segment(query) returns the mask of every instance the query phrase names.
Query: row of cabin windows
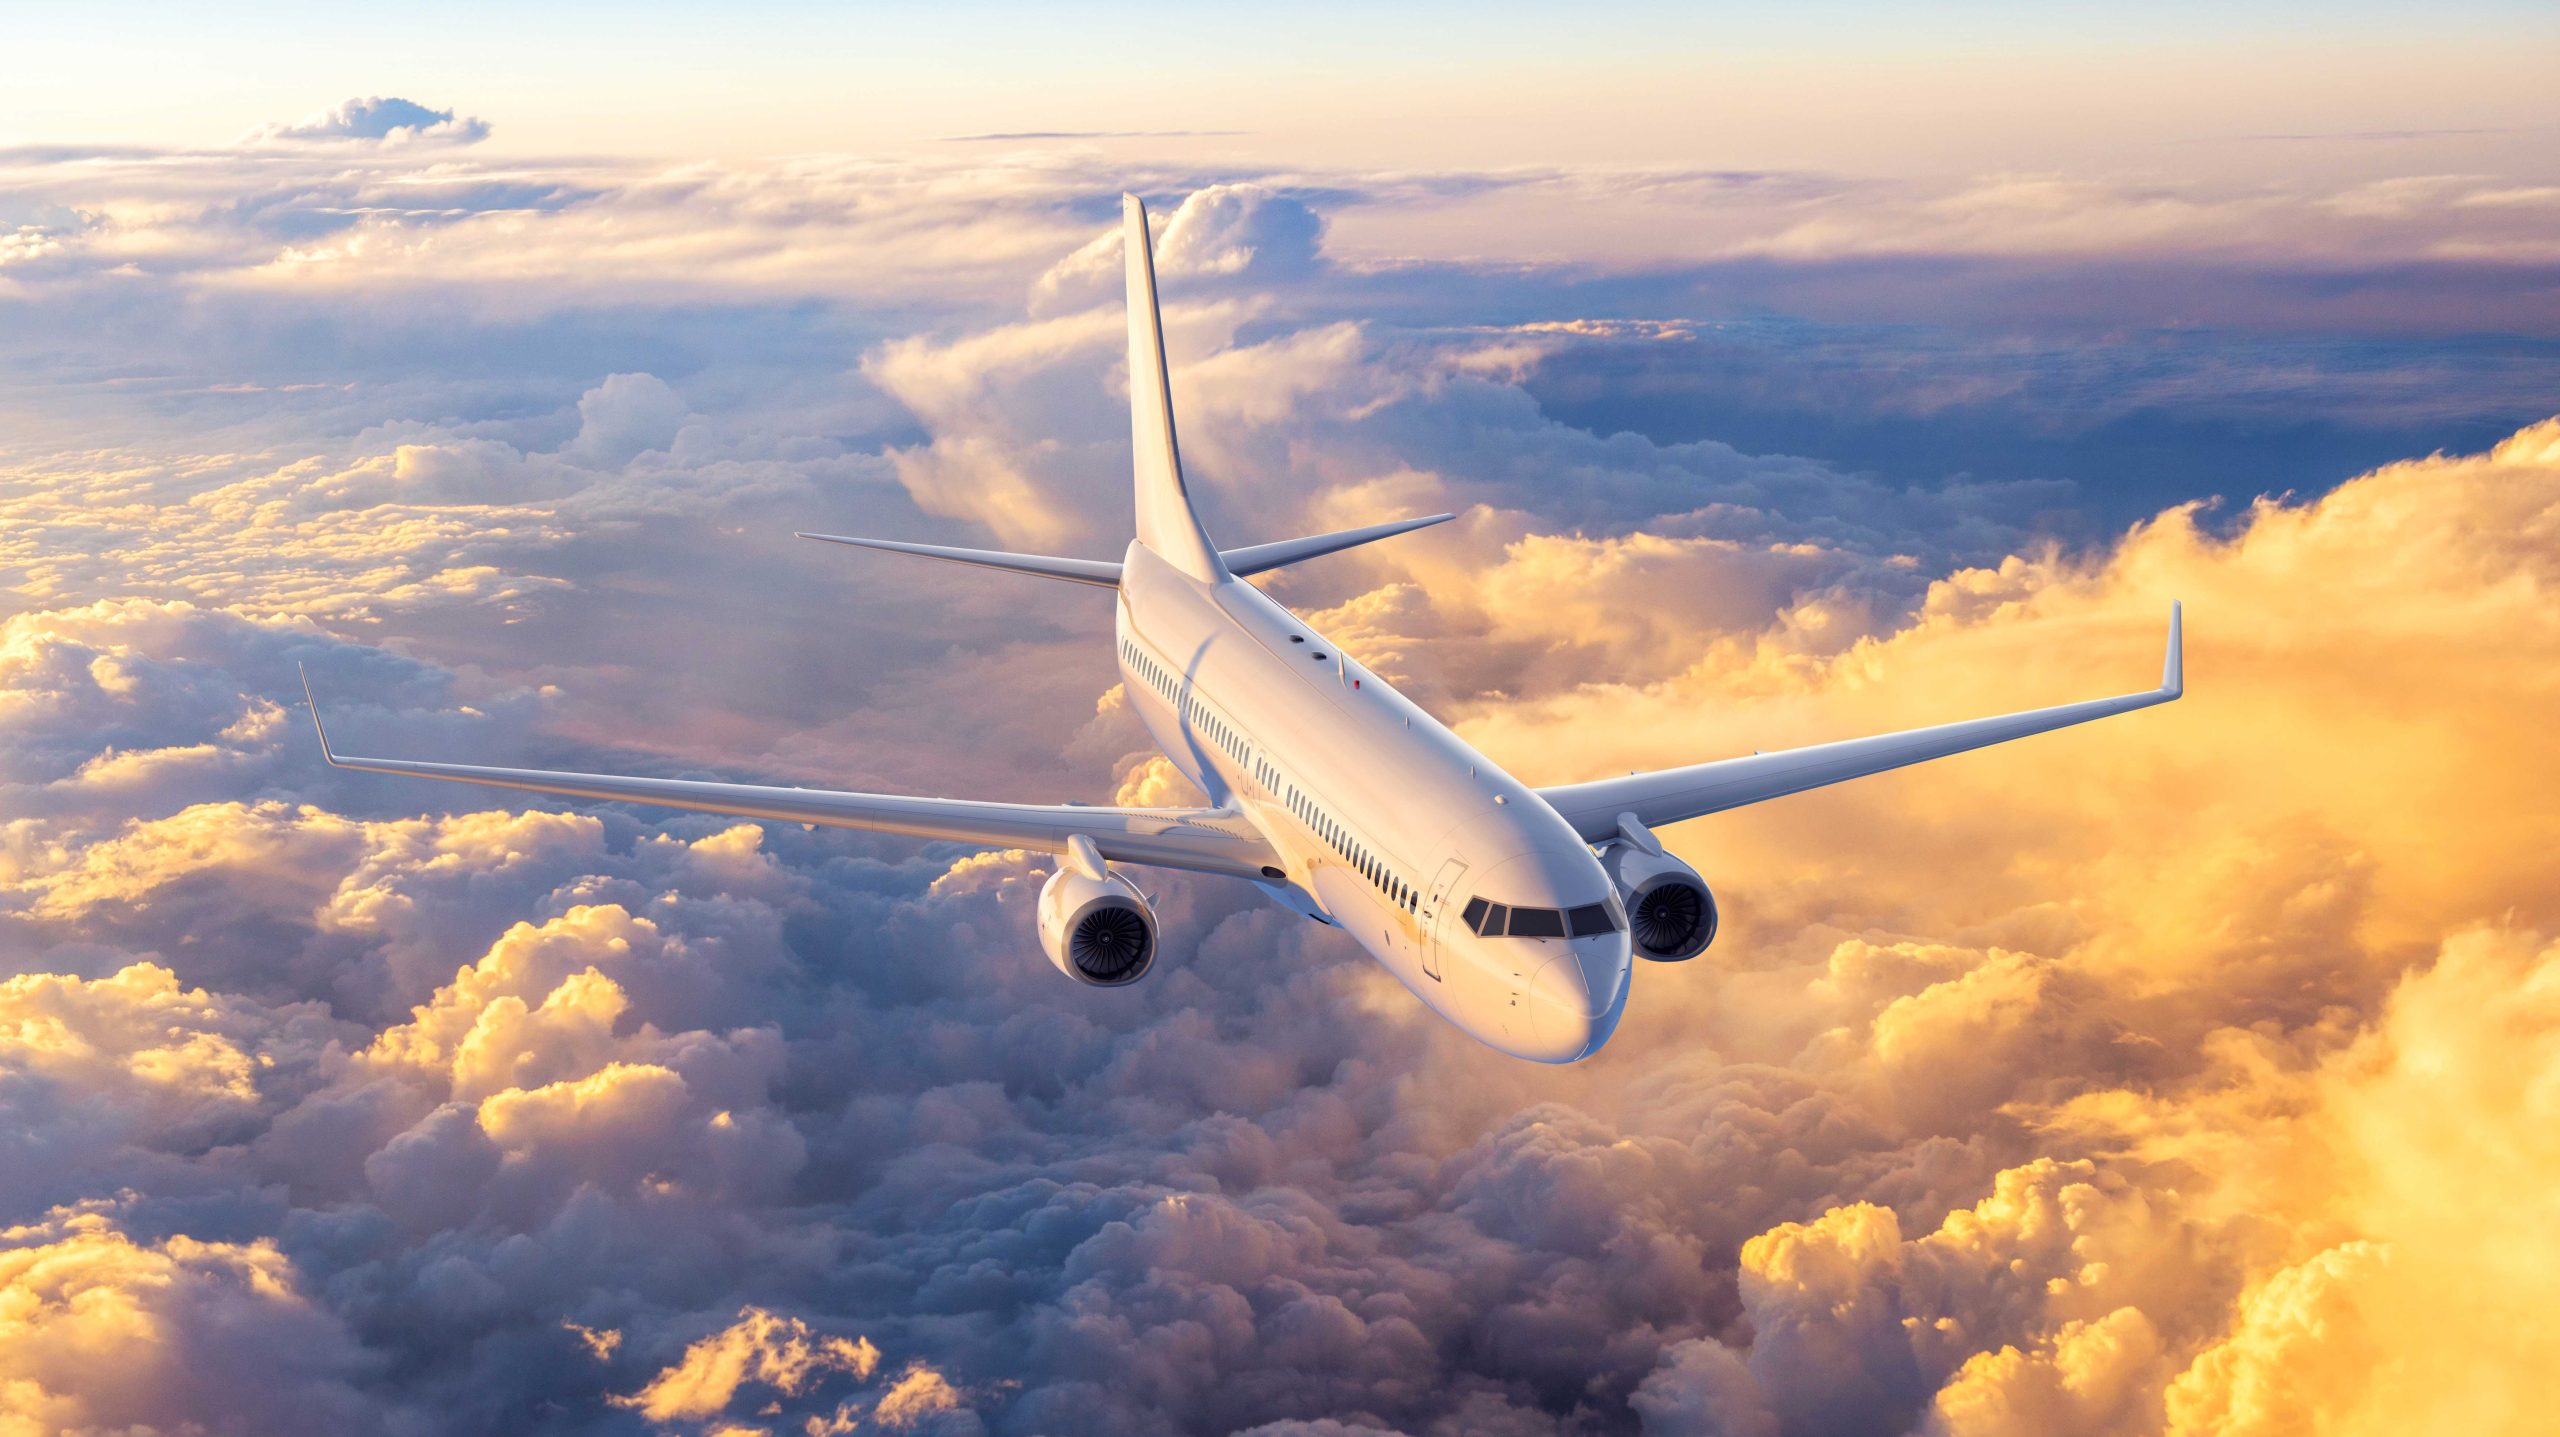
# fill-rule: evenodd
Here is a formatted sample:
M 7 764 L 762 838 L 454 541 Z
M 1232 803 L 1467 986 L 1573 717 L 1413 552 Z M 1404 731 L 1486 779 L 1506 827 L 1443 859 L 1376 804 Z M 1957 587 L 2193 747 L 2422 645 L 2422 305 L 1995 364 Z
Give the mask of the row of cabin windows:
M 1195 697 L 1179 697 L 1175 675 L 1133 642 L 1124 640 L 1124 659 L 1169 701 L 1177 704 L 1195 731 L 1208 738 L 1240 763 L 1259 769 L 1241 735 Z
M 1567 910 L 1544 908 L 1509 907 L 1478 897 L 1471 899 L 1462 911 L 1462 919 L 1470 929 L 1483 936 L 1514 936 L 1552 938 L 1593 936 L 1614 931 L 1617 925 L 1607 905 L 1599 904 L 1584 905 Z
M 1124 641 L 1124 658 L 1152 687 L 1169 700 L 1173 697 L 1175 689 L 1173 674 L 1132 641 Z
M 1195 699 L 1178 699 L 1174 675 L 1134 642 L 1124 640 L 1124 656 L 1131 667 L 1170 701 L 1180 703 L 1195 729 L 1205 734 L 1251 770 L 1267 790 L 1278 792 L 1283 787 L 1276 767 L 1251 752 L 1231 727 Z M 1410 912 L 1418 909 L 1419 893 L 1361 845 L 1292 784 L 1286 788 L 1288 807 L 1322 840 L 1393 903 Z
M 1304 824 L 1393 904 L 1411 913 L 1419 908 L 1419 893 L 1294 786 L 1287 788 L 1287 805 Z

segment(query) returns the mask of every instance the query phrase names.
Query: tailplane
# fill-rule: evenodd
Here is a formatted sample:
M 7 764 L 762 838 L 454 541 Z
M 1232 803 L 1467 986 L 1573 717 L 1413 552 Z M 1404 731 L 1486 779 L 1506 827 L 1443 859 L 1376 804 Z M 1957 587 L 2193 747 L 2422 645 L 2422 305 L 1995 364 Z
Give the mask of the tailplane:
M 1121 581 L 1124 565 L 1113 562 L 1014 553 L 807 532 L 796 537 L 852 546 L 907 554 L 973 566 L 1103 587 L 1117 587 Z M 1222 571 L 1237 577 L 1249 576 L 1448 521 L 1455 515 L 1443 514 L 1216 552 Z
M 1195 579 L 1214 582 L 1227 572 L 1193 509 L 1180 464 L 1168 382 L 1147 215 L 1142 201 L 1134 195 L 1124 195 L 1129 373 L 1134 459 L 1136 537 L 1146 548 Z

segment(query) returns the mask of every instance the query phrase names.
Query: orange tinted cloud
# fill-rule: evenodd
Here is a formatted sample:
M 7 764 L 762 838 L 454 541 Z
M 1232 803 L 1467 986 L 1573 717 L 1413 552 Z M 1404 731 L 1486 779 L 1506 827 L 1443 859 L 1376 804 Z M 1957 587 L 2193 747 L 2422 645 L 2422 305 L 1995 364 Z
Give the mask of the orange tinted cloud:
M 867 1379 L 877 1367 L 881 1353 L 866 1337 L 847 1338 L 815 1332 L 805 1320 L 750 1307 L 741 1311 L 736 1324 L 692 1344 L 679 1362 L 659 1373 L 644 1389 L 615 1403 L 638 1410 L 644 1417 L 660 1423 L 712 1417 L 726 1408 L 740 1387 L 752 1381 L 794 1396 L 831 1374 L 847 1374 L 856 1380 Z
M 2523 1430 L 2560 1395 L 2534 1354 L 2553 1337 L 2542 1296 L 2560 1276 L 2560 1147 L 2548 1142 L 2560 906 L 2548 876 L 2560 829 L 2560 767 L 2545 761 L 2560 681 L 2560 420 L 2526 429 L 2488 453 L 2394 464 L 2309 503 L 2262 502 L 2225 536 L 2178 510 L 2094 555 L 2023 557 L 1935 582 L 1912 622 L 1833 651 L 1775 629 L 1698 634 L 1691 668 L 1630 689 L 1581 686 L 1479 706 L 1466 728 L 1519 772 L 1569 779 L 2135 688 L 2148 682 L 2168 598 L 2189 603 L 2190 696 L 2174 708 L 1679 828 L 1667 837 L 1722 886 L 1728 928 L 1707 971 L 1654 970 L 1584 1101 L 1612 1111 L 1635 1074 L 1705 1068 L 1701 1047 L 1786 1062 L 1908 1135 L 1968 1133 L 2010 1157 L 1988 1197 L 1914 1238 L 1886 1207 L 1852 1202 L 1765 1231 L 1741 1249 L 1748 1385 L 1709 1359 L 1666 1360 L 1649 1399 L 1772 1411 L 1794 1431 L 1911 1419 L 1945 1432 Z
M 396 1230 L 435 1277 L 401 1293 L 466 1348 L 506 1321 L 567 1348 L 561 1305 L 660 1369 L 611 1388 L 705 1424 L 795 1389 L 786 1326 L 701 1337 L 751 1289 L 880 1270 L 969 1314 L 910 1410 L 1038 1351 L 1027 1402 L 1214 1431 L 1299 1407 L 1485 1430 L 1623 1402 L 1663 1430 L 2158 1431 L 2413 1421 L 2457 1389 L 2477 1430 L 2550 1405 L 2535 1373 L 2553 1168 L 2542 1108 L 2556 780 L 2542 753 L 2560 660 L 2551 608 L 2560 424 L 2535 426 L 2489 455 L 2423 459 L 2236 516 L 2175 510 L 2098 547 L 1952 569 L 1934 543 L 1962 506 L 1849 523 L 1907 498 L 1806 465 L 1472 423 L 1524 411 L 1517 336 L 1414 356 L 1351 324 L 1233 343 L 1255 300 L 1192 310 L 1202 465 L 1258 523 L 1295 510 L 1238 482 L 1305 466 L 1345 524 L 1448 498 L 1464 522 L 1329 571 L 1384 576 L 1319 615 L 1530 779 L 1556 781 L 2111 692 L 2150 683 L 2168 599 L 2190 603 L 2193 691 L 2182 705 L 1674 830 L 1726 898 L 1727 935 L 1706 962 L 1646 972 L 1627 1028 L 1584 1070 L 1528 1071 L 1464 1044 L 1297 919 L 1165 880 L 1173 962 L 1116 1007 L 1055 987 L 1024 937 L 1020 856 L 891 861 L 752 829 L 635 831 L 628 815 L 350 816 L 245 760 L 281 746 L 280 706 L 218 703 L 177 738 L 83 755 L 28 788 L 88 790 L 88 827 L 12 818 L 4 899 L 88 978 L 26 981 L 11 1076 L 96 1099 L 78 1121 L 124 1123 L 139 1153 L 78 1171 L 290 1191 L 300 1210 Z M 441 432 L 342 465 L 245 463 L 189 514 L 129 501 L 117 474 L 22 489 L 11 530 L 35 600 L 69 607 L 12 621 L 6 693 L 59 732 L 157 696 L 188 660 L 179 605 L 79 605 L 126 582 L 347 624 L 517 593 L 580 455 L 655 471 L 691 423 L 670 391 L 628 378 L 592 389 L 562 447 Z M 877 466 L 922 506 L 1031 542 L 1117 536 L 1107 325 L 1073 314 L 969 339 L 884 345 L 872 373 L 933 432 Z M 341 1048 L 270 1041 L 278 1009 L 203 987 L 212 949 L 262 985 L 292 956 L 374 1005 Z M 2029 182 L 1932 214 L 1958 250 L 2033 210 L 2038 243 L 2069 251 L 2104 197 Z M 355 278 L 504 259 L 485 232 L 424 257 L 389 223 L 306 259 Z M 2226 234 L 2229 216 L 2135 198 L 2153 240 Z M 681 505 L 734 471 L 711 466 L 590 502 Z M 234 790 L 106 823 L 95 816 L 179 776 Z M 1129 736 L 1107 702 L 1075 742 L 1098 770 Z M 25 536 L 87 522 L 133 542 L 49 550 Z M 1117 761 L 1124 793 L 1172 797 L 1161 766 Z M 688 265 L 690 239 L 644 225 L 628 242 Z M 1352 426 L 1403 404 L 1428 411 L 1407 431 Z M 1485 478 L 1509 449 L 1551 442 L 1502 484 Z M 848 1207 L 895 1241 L 842 1243 Z

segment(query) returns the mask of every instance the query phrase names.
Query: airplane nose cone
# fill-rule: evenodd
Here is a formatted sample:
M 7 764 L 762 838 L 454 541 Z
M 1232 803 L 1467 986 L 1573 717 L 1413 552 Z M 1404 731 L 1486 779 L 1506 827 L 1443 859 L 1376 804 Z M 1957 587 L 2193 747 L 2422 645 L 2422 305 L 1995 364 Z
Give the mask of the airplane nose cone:
M 1544 1062 L 1572 1062 L 1595 1052 L 1615 1029 L 1626 996 L 1627 954 L 1624 942 L 1614 943 L 1579 942 L 1542 965 L 1529 979 L 1526 1001 Z

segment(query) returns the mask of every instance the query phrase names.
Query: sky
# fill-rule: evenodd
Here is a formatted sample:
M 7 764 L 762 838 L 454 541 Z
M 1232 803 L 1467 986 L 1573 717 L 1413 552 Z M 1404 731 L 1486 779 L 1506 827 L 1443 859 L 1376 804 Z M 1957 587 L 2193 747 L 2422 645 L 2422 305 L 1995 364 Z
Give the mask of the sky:
M 444 6 L 433 9 L 13 5 L 0 111 L 0 1433 L 779 1434 L 2277 1434 L 2540 1430 L 2560 1193 L 2560 789 L 2540 754 L 2560 687 L 2560 28 L 2544 6 L 2253 6 L 1319 7 L 1157 19 L 1132 7 Z M 1436 1021 L 1346 943 L 1228 883 L 1154 873 L 1165 959 L 1132 989 L 1077 988 L 1036 947 L 1041 857 L 412 785 L 319 764 L 293 673 L 306 664 L 349 748 L 400 756 L 1045 801 L 1194 802 L 1126 710 L 1100 601 L 795 541 L 796 528 L 1108 558 L 1130 528 L 1117 213 L 1123 189 L 1154 206 L 1177 412 L 1210 532 L 1230 545 L 1447 510 L 1456 523 L 1271 577 L 1272 591 L 1532 784 L 2120 693 L 2150 683 L 2167 603 L 2186 603 L 2191 690 L 2175 707 L 1670 829 L 1719 894 L 1725 928 L 1703 959 L 1645 968 L 1612 1045 L 1569 1070 L 1505 1060 Z

